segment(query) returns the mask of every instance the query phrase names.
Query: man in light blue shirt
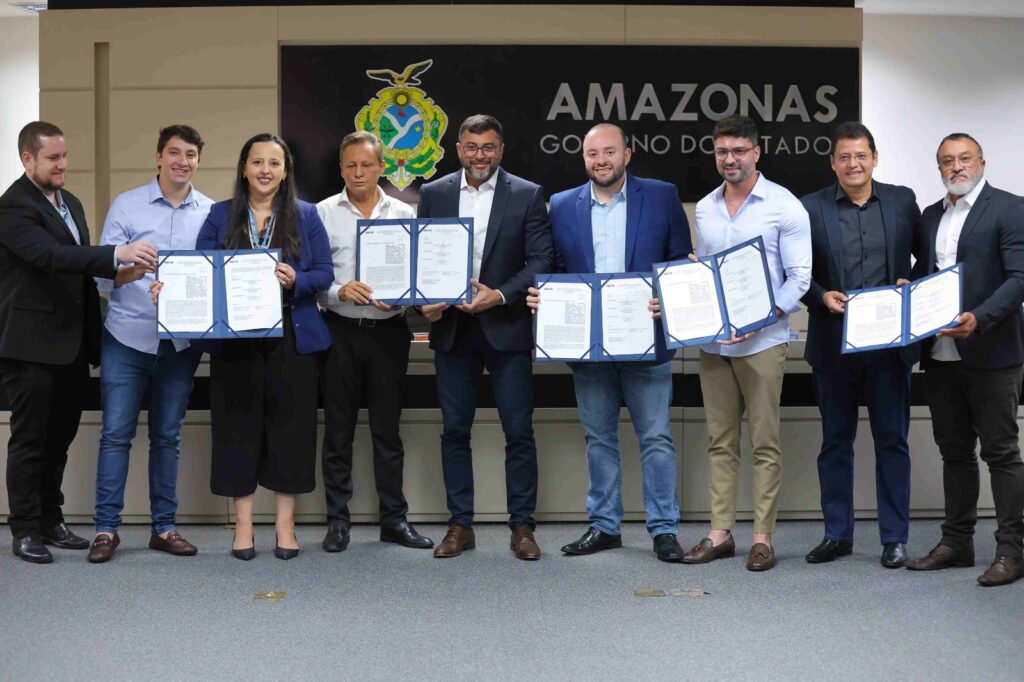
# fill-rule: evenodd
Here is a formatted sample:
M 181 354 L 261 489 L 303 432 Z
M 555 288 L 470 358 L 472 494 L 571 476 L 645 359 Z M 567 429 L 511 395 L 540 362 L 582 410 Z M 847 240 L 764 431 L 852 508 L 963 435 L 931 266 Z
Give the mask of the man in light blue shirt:
M 657 559 L 677 563 L 684 554 L 677 540 L 679 505 L 676 487 L 677 455 L 669 418 L 672 396 L 671 352 L 666 347 L 659 321 L 655 333 L 655 353 L 652 361 L 570 363 L 581 423 L 586 433 L 586 453 L 589 478 L 587 508 L 590 525 L 582 537 L 561 547 L 566 555 L 586 555 L 622 546 L 621 523 L 623 517 L 621 448 L 619 442 L 619 406 L 626 404 L 640 447 L 646 523 Z M 554 243 L 556 271 L 574 273 L 652 272 L 654 263 L 685 258 L 692 252 L 688 223 L 675 184 L 628 174 L 632 152 L 622 128 L 604 122 L 593 127 L 583 139 L 584 167 L 591 180 L 584 185 L 552 195 L 549 212 Z M 527 302 L 532 307 L 540 306 L 540 292 L 532 287 Z
M 120 267 L 115 280 L 96 279 L 100 292 L 108 294 L 110 303 L 101 340 L 101 400 L 103 418 L 97 468 L 95 521 L 96 535 L 87 560 L 96 564 L 111 560 L 120 541 L 118 535 L 132 441 L 135 435 L 144 396 L 148 393 L 149 479 L 152 533 L 148 547 L 180 556 L 192 556 L 198 551 L 176 531 L 176 488 L 180 432 L 200 355 L 183 340 L 158 340 L 155 308 L 148 289 L 155 275 L 130 267 Z M 100 244 L 122 244 L 145 239 L 160 250 L 195 248 L 196 238 L 213 202 L 192 187 L 191 179 L 199 164 L 204 142 L 196 130 L 186 125 L 172 125 L 160 131 L 156 155 L 158 174 L 149 184 L 118 195 L 109 209 L 101 237 Z
M 709 255 L 759 236 L 763 238 L 779 321 L 757 332 L 700 348 L 700 378 L 709 435 L 711 526 L 708 536 L 686 554 L 684 563 L 703 563 L 736 553 L 731 531 L 735 521 L 742 416 L 746 412 L 753 449 L 753 478 L 754 536 L 746 567 L 753 571 L 770 570 L 776 563 L 771 537 L 775 525 L 782 468 L 779 432 L 779 402 L 789 335 L 789 315 L 800 308 L 800 299 L 809 288 L 811 269 L 811 243 L 809 218 L 801 202 L 786 189 L 770 181 L 755 169 L 760 155 L 757 127 L 748 116 L 732 116 L 716 123 L 713 134 L 717 170 L 726 181 L 696 205 L 697 256 Z

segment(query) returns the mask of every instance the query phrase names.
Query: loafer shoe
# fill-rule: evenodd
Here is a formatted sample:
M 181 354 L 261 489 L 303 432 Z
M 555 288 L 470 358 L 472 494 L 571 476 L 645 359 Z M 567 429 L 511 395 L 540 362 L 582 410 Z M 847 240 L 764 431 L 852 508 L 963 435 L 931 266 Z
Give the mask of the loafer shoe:
M 176 530 L 172 530 L 167 534 L 166 538 L 162 537 L 158 534 L 152 534 L 149 543 L 149 548 L 171 554 L 177 556 L 193 556 L 197 554 L 198 550 L 195 546 L 190 543 L 181 535 Z
M 814 564 L 831 562 L 839 557 L 851 555 L 853 547 L 852 542 L 844 542 L 832 540 L 826 538 L 808 553 L 805 557 L 806 562 Z
M 728 539 L 718 545 L 714 545 L 712 540 L 707 537 L 703 538 L 700 542 L 683 555 L 682 559 L 682 563 L 689 564 L 701 564 L 710 562 L 719 558 L 735 556 L 735 542 L 730 533 Z
M 49 563 L 53 561 L 53 556 L 45 546 L 39 536 L 31 534 L 20 538 L 14 538 L 12 542 L 12 550 L 14 555 L 25 561 L 33 563 Z
M 600 551 L 622 547 L 621 535 L 615 535 L 603 532 L 595 528 L 589 528 L 579 539 L 563 546 L 560 551 L 568 555 L 589 555 Z
M 767 545 L 762 543 L 756 543 L 751 548 L 748 557 L 746 566 L 747 570 L 757 572 L 770 570 L 775 567 L 777 563 L 773 547 Z
M 398 544 L 402 546 L 411 548 L 428 549 L 434 546 L 433 541 L 417 532 L 413 526 L 407 522 L 403 521 L 395 525 L 387 527 L 381 527 L 380 532 L 380 541 L 382 542 Z
M 88 540 L 75 534 L 69 529 L 65 523 L 61 522 L 51 528 L 41 531 L 40 535 L 42 543 L 48 545 L 52 545 L 63 549 L 78 550 L 88 549 L 90 545 Z
M 111 536 L 107 534 L 99 534 L 95 538 L 87 556 L 88 563 L 103 563 L 109 561 L 113 556 L 120 543 L 119 535 L 116 533 Z

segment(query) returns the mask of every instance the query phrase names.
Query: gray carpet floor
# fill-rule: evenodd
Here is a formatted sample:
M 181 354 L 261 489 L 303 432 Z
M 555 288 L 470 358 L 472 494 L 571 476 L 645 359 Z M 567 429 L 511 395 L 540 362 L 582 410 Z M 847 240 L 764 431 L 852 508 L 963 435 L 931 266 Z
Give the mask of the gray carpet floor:
M 89 565 L 83 552 L 56 550 L 53 565 L 33 566 L 10 555 L 10 530 L 0 525 L 0 680 L 141 680 L 408 679 L 501 680 L 505 679 L 1012 680 L 1024 680 L 1024 581 L 1002 588 L 982 588 L 974 581 L 992 558 L 994 521 L 983 520 L 976 541 L 978 567 L 922 574 L 879 567 L 876 524 L 861 521 L 855 554 L 828 565 L 810 566 L 801 558 L 821 537 L 820 522 L 781 522 L 774 539 L 781 562 L 774 571 L 757 575 L 743 569 L 752 527 L 741 523 L 736 532 L 739 556 L 699 567 L 656 562 L 642 524 L 628 524 L 624 530 L 624 548 L 588 557 L 562 557 L 557 549 L 583 532 L 583 524 L 540 525 L 536 537 L 547 554 L 538 562 L 515 561 L 508 548 L 508 530 L 498 525 L 477 526 L 477 549 L 455 559 L 434 560 L 429 552 L 379 543 L 375 526 L 356 526 L 347 552 L 328 555 L 319 549 L 323 526 L 299 527 L 302 555 L 287 563 L 273 558 L 273 527 L 257 527 L 257 558 L 247 564 L 229 557 L 231 529 L 188 525 L 180 530 L 201 549 L 197 558 L 176 558 L 147 549 L 147 527 L 125 527 L 115 560 L 105 565 Z M 925 553 L 938 540 L 938 522 L 918 521 L 912 525 L 911 556 Z M 706 524 L 682 524 L 680 539 L 686 548 L 700 539 Z M 635 589 L 663 589 L 664 597 L 635 597 Z M 278 602 L 256 599 L 256 592 L 286 592 Z M 433 524 L 418 528 L 438 541 L 444 529 Z

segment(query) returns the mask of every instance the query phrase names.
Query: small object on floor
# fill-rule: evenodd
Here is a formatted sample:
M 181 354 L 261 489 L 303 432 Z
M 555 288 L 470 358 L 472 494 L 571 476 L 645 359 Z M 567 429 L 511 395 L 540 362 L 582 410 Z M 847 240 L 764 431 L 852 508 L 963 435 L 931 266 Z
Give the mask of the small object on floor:
M 275 602 L 286 597 L 286 592 L 282 591 L 278 592 L 274 591 L 256 592 L 254 599 L 259 600 L 264 600 L 272 602 Z
M 679 589 L 671 589 L 671 596 L 676 597 L 687 597 L 698 598 L 710 595 L 710 593 L 696 588 L 687 590 Z
M 665 590 L 657 589 L 634 589 L 633 594 L 638 597 L 661 597 L 666 596 Z

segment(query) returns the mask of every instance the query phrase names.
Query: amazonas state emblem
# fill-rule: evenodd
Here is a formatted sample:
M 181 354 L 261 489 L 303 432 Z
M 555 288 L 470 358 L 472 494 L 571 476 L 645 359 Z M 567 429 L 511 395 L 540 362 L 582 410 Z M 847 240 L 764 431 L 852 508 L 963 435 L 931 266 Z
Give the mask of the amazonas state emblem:
M 436 172 L 436 164 L 445 156 L 439 142 L 447 127 L 448 117 L 420 88 L 412 87 L 421 83 L 418 77 L 432 66 L 432 59 L 408 65 L 401 74 L 389 69 L 366 70 L 366 75 L 372 79 L 388 82 L 392 85 L 381 90 L 356 115 L 355 124 L 357 129 L 369 131 L 382 140 L 386 167 L 384 173 L 390 183 L 401 190 L 411 184 L 416 177 L 429 178 Z

